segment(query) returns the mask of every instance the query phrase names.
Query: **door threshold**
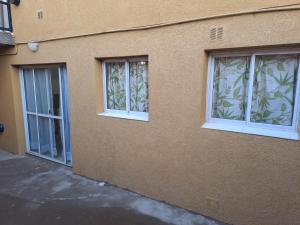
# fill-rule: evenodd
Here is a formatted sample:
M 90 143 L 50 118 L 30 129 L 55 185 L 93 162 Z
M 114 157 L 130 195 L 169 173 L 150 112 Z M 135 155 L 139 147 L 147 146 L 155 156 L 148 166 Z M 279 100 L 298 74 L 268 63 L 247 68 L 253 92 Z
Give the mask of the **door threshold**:
M 68 167 L 72 168 L 72 164 L 68 164 L 64 162 L 54 159 L 53 158 L 38 154 L 39 153 L 35 153 L 33 152 L 27 151 L 26 154 L 40 158 L 54 162 Z

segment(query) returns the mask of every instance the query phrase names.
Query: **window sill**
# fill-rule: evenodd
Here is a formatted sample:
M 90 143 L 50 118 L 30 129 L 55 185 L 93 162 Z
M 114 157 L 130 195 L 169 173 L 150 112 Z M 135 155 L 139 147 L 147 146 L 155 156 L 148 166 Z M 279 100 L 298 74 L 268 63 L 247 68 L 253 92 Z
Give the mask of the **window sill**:
M 218 130 L 228 131 L 240 133 L 251 134 L 262 136 L 274 137 L 278 138 L 294 140 L 299 140 L 299 135 L 296 131 L 284 129 L 279 129 L 260 127 L 247 125 L 235 124 L 227 124 L 218 122 L 214 122 L 208 121 L 201 127 L 204 128 Z
M 148 122 L 149 120 L 149 114 L 147 113 L 136 113 L 138 114 L 132 113 L 126 113 L 110 112 L 104 112 L 98 115 L 101 115 L 99 116 L 109 117 L 125 119 L 132 120 L 143 121 Z

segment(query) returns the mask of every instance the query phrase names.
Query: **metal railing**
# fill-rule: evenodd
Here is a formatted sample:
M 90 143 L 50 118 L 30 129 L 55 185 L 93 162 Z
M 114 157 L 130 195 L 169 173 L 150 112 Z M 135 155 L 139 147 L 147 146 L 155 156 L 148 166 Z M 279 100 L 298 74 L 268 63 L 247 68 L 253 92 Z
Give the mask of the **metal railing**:
M 13 31 L 12 24 L 11 13 L 10 2 L 9 4 L 8 0 L 0 0 L 0 32 L 2 31 L 6 31 L 11 32 Z

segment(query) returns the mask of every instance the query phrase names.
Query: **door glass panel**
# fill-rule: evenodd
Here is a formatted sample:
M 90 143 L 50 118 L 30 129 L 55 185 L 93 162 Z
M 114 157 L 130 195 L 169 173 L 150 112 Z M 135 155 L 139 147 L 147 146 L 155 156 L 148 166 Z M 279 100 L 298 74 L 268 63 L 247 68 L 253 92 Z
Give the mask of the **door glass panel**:
M 35 112 L 36 110 L 35 99 L 34 92 L 34 88 L 33 73 L 32 69 L 24 69 L 24 84 L 26 100 L 26 105 L 27 111 L 31 112 Z
M 45 69 L 36 69 L 34 70 L 35 74 L 35 80 L 36 94 L 37 108 L 37 112 L 41 114 L 49 114 L 49 106 L 47 90 L 48 90 L 48 83 Z
M 40 149 L 40 153 L 43 155 L 50 157 L 51 157 L 51 147 L 50 130 L 50 126 L 49 119 L 47 118 L 39 117 L 38 119 L 39 131 Z
M 28 118 L 28 125 L 29 135 L 30 151 L 38 153 L 39 145 L 38 139 L 37 122 L 37 117 L 33 115 L 28 115 L 27 120 Z
M 49 68 L 48 72 L 49 76 L 49 88 L 50 108 L 50 114 L 57 116 L 59 116 L 61 115 L 60 104 L 60 89 L 59 72 L 59 68 Z
M 53 149 L 53 157 L 58 160 L 63 161 L 64 161 L 63 146 L 62 129 L 62 124 L 61 120 L 57 119 L 51 119 L 51 126 Z

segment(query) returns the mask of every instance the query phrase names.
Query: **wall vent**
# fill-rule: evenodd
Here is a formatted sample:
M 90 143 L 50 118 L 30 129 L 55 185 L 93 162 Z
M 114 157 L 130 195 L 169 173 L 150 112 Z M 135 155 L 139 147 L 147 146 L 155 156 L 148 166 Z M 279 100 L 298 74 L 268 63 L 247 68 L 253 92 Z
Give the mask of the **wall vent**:
M 222 40 L 223 38 L 223 27 L 218 27 L 217 30 L 217 38 L 218 40 Z
M 223 40 L 223 36 L 224 32 L 223 27 L 215 27 L 211 29 L 210 32 L 210 40 Z
M 217 28 L 212 28 L 210 32 L 210 40 L 215 40 L 216 38 Z

